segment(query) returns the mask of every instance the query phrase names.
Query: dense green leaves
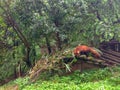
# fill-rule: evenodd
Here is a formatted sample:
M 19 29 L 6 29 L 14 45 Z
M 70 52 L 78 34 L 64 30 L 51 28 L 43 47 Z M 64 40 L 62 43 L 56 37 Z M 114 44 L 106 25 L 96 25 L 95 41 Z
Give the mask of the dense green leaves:
M 34 83 L 30 83 L 28 77 L 22 78 L 20 78 L 16 80 L 13 82 L 11 83 L 13 84 L 17 84 L 20 89 L 21 90 L 102 90 L 100 89 L 107 90 L 119 90 L 120 86 L 119 83 L 120 85 L 120 75 L 119 70 L 120 72 L 120 67 L 113 67 L 115 68 L 110 68 L 98 69 L 85 71 L 82 73 L 81 73 L 78 71 L 77 71 L 70 75 L 66 76 L 61 76 L 55 75 L 57 76 L 53 76 L 50 78 L 49 76 L 49 80 L 42 80 L 40 79 Z M 44 75 L 43 77 L 45 77 Z

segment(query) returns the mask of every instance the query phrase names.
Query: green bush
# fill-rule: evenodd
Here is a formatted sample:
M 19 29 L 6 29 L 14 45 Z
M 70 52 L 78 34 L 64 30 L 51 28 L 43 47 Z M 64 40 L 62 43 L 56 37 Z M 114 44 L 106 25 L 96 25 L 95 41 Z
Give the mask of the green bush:
M 114 77 L 114 72 L 115 72 L 120 69 L 118 68 L 109 69 L 111 68 L 106 68 L 104 69 L 96 69 L 89 71 L 85 71 L 82 73 L 78 71 L 76 71 L 72 74 L 68 76 L 60 76 L 56 75 L 52 77 L 51 77 L 45 81 L 40 80 L 36 82 L 33 84 L 28 85 L 23 88 L 23 90 L 120 90 L 119 87 L 120 89 L 119 81 L 120 83 L 119 71 L 118 73 L 118 77 Z
M 60 76 L 56 75 L 54 76 L 46 77 L 47 79 L 44 79 L 44 80 L 40 78 L 39 80 L 33 83 L 29 83 L 29 79 L 28 77 L 24 78 L 20 78 L 14 81 L 14 83 L 18 85 L 20 88 L 20 90 L 120 90 L 120 71 L 119 73 L 120 67 L 114 68 L 108 68 L 100 69 L 88 70 L 81 73 L 80 71 L 75 71 L 73 74 L 65 76 Z M 43 76 L 45 78 L 44 75 L 40 75 Z
M 21 90 L 24 86 L 25 88 L 25 85 L 29 84 L 29 77 L 24 77 L 26 78 L 19 78 L 14 81 L 14 83 L 18 85 Z

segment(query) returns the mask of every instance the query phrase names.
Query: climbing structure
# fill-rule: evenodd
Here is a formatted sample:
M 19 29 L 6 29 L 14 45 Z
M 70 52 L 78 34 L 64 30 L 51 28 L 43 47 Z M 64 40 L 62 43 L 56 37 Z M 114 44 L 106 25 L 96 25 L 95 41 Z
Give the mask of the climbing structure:
M 100 49 L 103 53 L 102 57 L 100 59 L 104 60 L 108 65 L 108 66 L 119 65 L 120 65 L 120 42 L 115 40 L 110 40 L 112 41 L 106 42 L 101 43 L 100 48 Z
M 108 42 L 103 42 L 101 43 L 99 48 L 102 53 L 101 57 L 96 59 L 97 58 L 92 58 L 92 59 L 88 57 L 89 58 L 80 58 L 82 57 L 78 58 L 78 60 L 72 67 L 74 72 L 74 70 L 79 70 L 80 69 L 81 70 L 93 68 L 108 67 L 120 65 L 120 42 L 115 40 L 111 40 Z

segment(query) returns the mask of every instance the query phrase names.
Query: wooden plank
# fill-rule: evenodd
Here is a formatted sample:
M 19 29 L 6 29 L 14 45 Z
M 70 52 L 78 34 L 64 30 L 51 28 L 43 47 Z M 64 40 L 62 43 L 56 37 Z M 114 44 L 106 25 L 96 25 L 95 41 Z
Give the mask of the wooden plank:
M 111 54 L 103 53 L 103 57 L 105 57 L 109 59 L 113 60 L 120 63 L 120 58 L 112 55 Z
M 115 51 L 109 50 L 106 51 L 106 50 L 101 49 L 102 52 L 105 53 L 111 54 L 120 58 L 120 53 Z
M 107 58 L 101 57 L 102 60 L 107 61 L 104 63 L 113 64 L 120 65 L 120 63 L 117 62 L 109 59 Z

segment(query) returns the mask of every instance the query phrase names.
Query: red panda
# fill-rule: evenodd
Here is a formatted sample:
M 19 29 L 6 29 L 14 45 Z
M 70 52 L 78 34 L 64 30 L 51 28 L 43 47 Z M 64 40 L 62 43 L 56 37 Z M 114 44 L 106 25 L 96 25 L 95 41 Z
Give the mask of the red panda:
M 77 46 L 73 51 L 74 55 L 77 57 L 82 54 L 84 54 L 88 56 L 88 55 L 86 54 L 91 53 L 95 56 L 93 57 L 99 58 L 101 56 L 100 53 L 99 53 L 94 49 L 91 47 L 84 45 L 79 45 L 81 46 Z

